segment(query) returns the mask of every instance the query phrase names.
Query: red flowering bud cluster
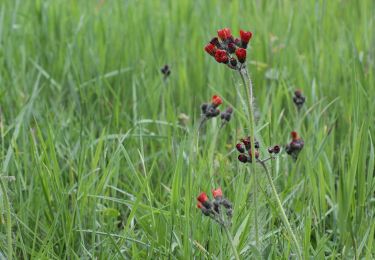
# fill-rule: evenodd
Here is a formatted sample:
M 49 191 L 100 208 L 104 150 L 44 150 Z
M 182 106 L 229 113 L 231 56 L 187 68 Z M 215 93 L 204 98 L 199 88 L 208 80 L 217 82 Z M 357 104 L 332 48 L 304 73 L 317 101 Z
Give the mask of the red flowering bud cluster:
M 295 94 L 293 98 L 293 101 L 295 105 L 296 105 L 298 109 L 301 109 L 303 105 L 305 102 L 306 98 L 302 95 L 302 91 L 298 89 L 293 93 Z
M 212 118 L 217 116 L 220 114 L 220 110 L 217 108 L 222 104 L 222 100 L 220 96 L 214 95 L 212 98 L 211 103 L 205 103 L 201 105 L 202 115 L 206 117 L 207 118 Z
M 197 198 L 198 202 L 197 206 L 202 212 L 205 216 L 209 216 L 213 219 L 221 224 L 225 224 L 224 221 L 221 216 L 221 208 L 225 208 L 227 217 L 231 218 L 233 209 L 232 204 L 230 201 L 223 197 L 223 193 L 220 187 L 212 190 L 213 199 L 214 200 L 210 201 L 206 193 L 202 192 Z
M 252 32 L 240 30 L 240 38 L 233 38 L 230 28 L 225 28 L 217 31 L 218 37 L 213 38 L 204 48 L 206 52 L 210 55 L 214 57 L 217 62 L 226 64 L 230 68 L 237 70 L 241 69 L 242 65 L 246 60 L 247 53 L 246 49 L 250 40 L 252 36 Z
M 223 122 L 229 122 L 231 120 L 232 112 L 233 114 L 233 109 L 232 107 L 228 107 L 225 111 L 221 113 L 221 118 Z
M 294 132 L 291 132 L 292 141 L 288 144 L 287 144 L 285 148 L 287 153 L 292 156 L 295 160 L 297 159 L 298 155 L 303 148 L 304 144 L 304 143 L 303 139 L 299 136 L 297 132 L 293 131 Z
M 253 154 L 251 150 L 251 137 L 241 138 L 241 143 L 237 143 L 236 146 L 236 148 L 240 154 L 238 157 L 238 160 L 243 163 L 250 163 L 252 162 Z M 259 157 L 259 142 L 255 140 L 254 149 L 255 147 L 255 158 L 258 159 Z
M 268 151 L 271 155 L 272 153 L 274 154 L 278 154 L 281 150 L 281 149 L 279 145 L 275 145 L 275 146 L 268 148 Z

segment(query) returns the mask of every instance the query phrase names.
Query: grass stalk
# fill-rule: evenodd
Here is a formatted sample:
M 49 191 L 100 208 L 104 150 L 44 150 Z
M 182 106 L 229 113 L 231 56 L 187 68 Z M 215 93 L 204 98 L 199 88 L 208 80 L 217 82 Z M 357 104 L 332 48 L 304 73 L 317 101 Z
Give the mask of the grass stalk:
M 3 198 L 6 215 L 6 223 L 7 243 L 7 258 L 8 260 L 12 260 L 13 252 L 13 248 L 12 243 L 13 245 L 12 238 L 12 227 L 11 218 L 10 205 L 9 200 L 7 194 L 6 187 L 5 185 L 2 177 L 0 177 L 0 184 L 3 195 Z

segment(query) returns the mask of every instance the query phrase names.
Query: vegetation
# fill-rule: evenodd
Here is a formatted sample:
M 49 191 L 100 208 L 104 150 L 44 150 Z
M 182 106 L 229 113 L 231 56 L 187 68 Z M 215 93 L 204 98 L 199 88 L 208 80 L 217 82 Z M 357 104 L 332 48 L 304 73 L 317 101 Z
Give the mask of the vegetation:
M 145 1 L 128 0 L 98 1 L 49 0 L 41 1 L 3 0 L 0 4 L 0 130 L 1 137 L 0 208 L 0 258 L 29 259 L 73 259 L 77 258 L 120 259 L 190 259 L 194 258 L 225 259 L 238 255 L 241 259 L 280 259 L 297 258 L 295 243 L 287 227 L 263 165 L 254 163 L 249 166 L 237 161 L 236 144 L 250 132 L 246 99 L 241 79 L 236 72 L 216 63 L 204 50 L 205 44 L 219 28 L 230 27 L 235 35 L 241 29 L 253 31 L 253 36 L 247 51 L 246 63 L 253 82 L 257 121 L 254 127 L 261 157 L 268 157 L 268 146 L 279 144 L 282 152 L 275 159 L 267 161 L 266 165 L 304 259 L 375 259 L 375 177 L 374 173 L 375 99 L 375 2 L 371 0 L 351 1 L 237 1 L 191 1 L 187 0 Z M 202 214 L 196 205 L 197 195 L 219 187 L 233 207 L 231 224 L 225 229 Z M 219 95 L 233 110 L 230 122 L 221 127 L 220 117 L 207 120 L 198 133 L 201 116 L 200 106 L 214 95 Z M 292 131 L 297 131 L 305 141 L 296 161 L 285 152 Z M 306 100 L 299 110 L 293 102 L 295 89 L 301 89 Z M 170 73 L 167 77 L 160 72 L 166 63 Z

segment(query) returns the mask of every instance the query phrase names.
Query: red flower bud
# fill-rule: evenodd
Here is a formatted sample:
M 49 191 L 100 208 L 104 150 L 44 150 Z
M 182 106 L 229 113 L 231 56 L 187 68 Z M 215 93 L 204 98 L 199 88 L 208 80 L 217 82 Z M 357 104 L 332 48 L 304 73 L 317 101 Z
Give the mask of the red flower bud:
M 220 50 L 220 49 L 216 51 L 215 56 L 215 60 L 220 63 L 227 63 L 229 60 L 227 53 L 225 50 Z
M 236 55 L 240 63 L 244 63 L 246 59 L 246 49 L 242 48 L 237 48 L 235 52 Z
M 225 40 L 231 37 L 232 37 L 231 30 L 229 28 L 226 28 L 222 29 L 217 31 L 217 32 L 220 39 L 224 41 Z
M 242 43 L 244 43 L 246 46 L 250 40 L 252 36 L 252 32 L 248 31 L 246 31 L 240 30 L 240 36 Z
M 212 101 L 211 101 L 214 106 L 217 107 L 222 104 L 222 100 L 220 96 L 216 95 L 212 96 Z
M 197 204 L 197 208 L 202 209 L 203 205 L 199 202 Z
M 291 133 L 292 140 L 295 141 L 300 139 L 300 137 L 299 137 L 297 132 L 293 131 Z
M 204 50 L 209 54 L 212 56 L 215 56 L 216 50 L 216 46 L 210 43 L 209 43 L 205 46 Z
M 222 195 L 222 191 L 220 187 L 215 190 L 212 190 L 212 194 L 214 198 L 220 197 L 224 196 Z
M 197 198 L 198 201 L 202 204 L 204 204 L 209 200 L 206 193 L 204 192 L 202 192 Z

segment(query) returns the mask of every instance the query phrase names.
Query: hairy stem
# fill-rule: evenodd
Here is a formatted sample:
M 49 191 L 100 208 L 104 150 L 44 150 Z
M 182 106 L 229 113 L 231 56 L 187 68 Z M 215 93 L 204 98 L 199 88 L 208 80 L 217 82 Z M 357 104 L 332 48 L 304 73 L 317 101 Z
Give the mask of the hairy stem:
M 251 143 L 251 150 L 255 157 L 255 123 L 254 114 L 253 99 L 254 101 L 253 94 L 253 89 L 252 82 L 248 73 L 246 67 L 239 69 L 239 73 L 243 82 L 243 84 L 245 91 L 247 100 L 246 104 L 247 104 L 249 123 Z M 253 190 L 254 198 L 254 209 L 255 219 L 254 217 L 255 225 L 255 235 L 256 245 L 259 245 L 259 239 L 258 216 L 257 193 L 257 180 L 255 172 L 255 164 L 252 164 L 252 168 L 255 186 Z M 246 81 L 247 78 L 248 84 Z
M 292 229 L 288 219 L 286 215 L 279 197 L 272 179 L 272 177 L 265 164 L 264 161 L 258 160 L 257 162 L 261 164 L 266 173 L 267 177 L 273 193 L 276 199 L 279 210 L 280 210 L 282 219 L 295 245 L 295 249 L 297 253 L 298 259 L 302 259 L 302 256 L 300 247 L 295 235 Z

